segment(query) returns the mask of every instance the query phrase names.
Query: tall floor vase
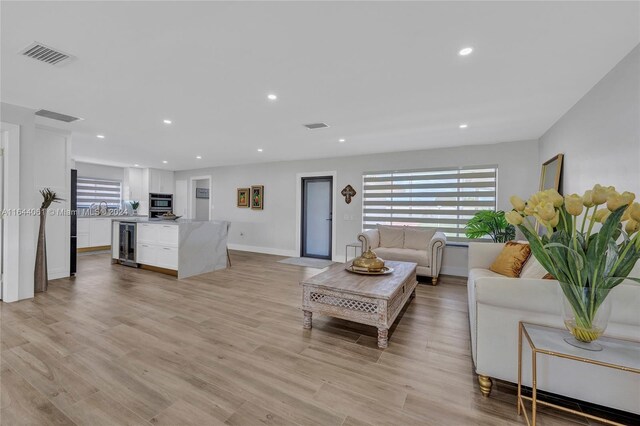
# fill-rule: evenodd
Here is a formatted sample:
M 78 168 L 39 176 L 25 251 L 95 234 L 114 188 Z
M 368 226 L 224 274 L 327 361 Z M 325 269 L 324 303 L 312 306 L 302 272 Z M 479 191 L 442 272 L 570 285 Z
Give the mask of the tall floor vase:
M 46 238 L 45 231 L 46 225 L 47 209 L 41 208 L 39 217 L 40 219 L 39 231 L 37 245 L 34 273 L 34 293 L 43 292 L 47 291 L 48 285 L 47 257 L 46 252 Z

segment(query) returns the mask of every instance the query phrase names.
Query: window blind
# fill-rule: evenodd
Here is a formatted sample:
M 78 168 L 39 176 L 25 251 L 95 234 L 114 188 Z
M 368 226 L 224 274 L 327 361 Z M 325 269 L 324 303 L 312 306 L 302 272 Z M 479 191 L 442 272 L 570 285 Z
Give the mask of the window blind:
M 449 242 L 468 242 L 464 230 L 467 221 L 479 210 L 496 210 L 497 178 L 497 166 L 477 166 L 465 168 L 449 168 L 377 172 L 366 172 L 363 176 L 363 230 L 375 228 L 377 224 L 431 227 L 444 232 Z
M 98 178 L 82 177 L 77 177 L 77 198 L 78 208 L 88 208 L 95 203 L 96 205 L 103 201 L 107 203 L 109 209 L 117 209 L 121 208 L 121 182 L 119 181 Z

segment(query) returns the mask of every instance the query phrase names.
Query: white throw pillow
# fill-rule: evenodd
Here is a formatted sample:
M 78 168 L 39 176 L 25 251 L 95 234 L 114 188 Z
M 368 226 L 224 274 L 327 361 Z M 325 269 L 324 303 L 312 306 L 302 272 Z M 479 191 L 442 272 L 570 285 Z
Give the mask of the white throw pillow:
M 404 244 L 404 248 L 410 249 L 421 250 L 429 250 L 429 244 L 435 233 L 435 229 L 415 227 L 411 227 L 407 226 L 405 229 Z
M 380 247 L 395 248 L 403 248 L 404 240 L 404 231 L 403 227 L 386 226 L 382 225 L 378 225 L 378 229 L 380 237 Z
M 519 278 L 524 278 L 541 279 L 548 273 L 546 270 L 535 257 L 532 253 L 529 258 L 526 262 L 520 274 Z

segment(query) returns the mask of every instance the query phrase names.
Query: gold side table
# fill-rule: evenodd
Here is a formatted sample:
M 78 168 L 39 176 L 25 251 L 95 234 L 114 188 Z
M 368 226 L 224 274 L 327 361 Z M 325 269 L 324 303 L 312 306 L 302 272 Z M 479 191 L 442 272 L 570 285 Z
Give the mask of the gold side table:
M 574 361 L 640 374 L 640 342 L 604 337 L 598 339 L 598 343 L 604 347 L 602 351 L 595 352 L 573 347 L 564 341 L 568 331 L 557 328 L 520 322 L 518 337 L 518 385 L 517 408 L 518 415 L 524 415 L 527 425 L 535 426 L 537 406 L 542 405 L 608 424 L 625 426 L 619 423 L 548 402 L 537 400 L 537 358 L 538 354 L 562 358 Z M 532 352 L 531 358 L 532 378 L 532 397 L 522 396 L 522 349 L 523 337 L 527 340 Z M 531 401 L 531 419 L 529 419 L 524 401 Z

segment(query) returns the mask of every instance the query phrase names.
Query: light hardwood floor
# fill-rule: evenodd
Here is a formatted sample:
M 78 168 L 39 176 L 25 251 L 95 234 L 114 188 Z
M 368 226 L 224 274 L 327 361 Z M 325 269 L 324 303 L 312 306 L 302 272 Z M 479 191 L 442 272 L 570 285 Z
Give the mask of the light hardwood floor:
M 438 286 L 418 285 L 417 294 L 391 330 L 389 347 L 383 351 L 376 347 L 376 328 L 317 316 L 312 330 L 303 330 L 299 281 L 321 270 L 277 263 L 280 257 L 238 252 L 232 254 L 233 268 L 181 281 L 158 273 L 111 265 L 107 254 L 80 257 L 78 278 L 52 281 L 47 294 L 38 294 L 34 300 L 2 305 L 0 422 L 4 425 L 30 424 L 126 425 L 216 425 L 297 424 L 308 425 L 414 425 L 504 425 L 524 423 L 516 414 L 513 387 L 498 383 L 491 398 L 480 397 L 470 358 L 465 281 L 444 276 Z M 584 420 L 555 412 L 539 416 L 541 425 L 587 424 Z

